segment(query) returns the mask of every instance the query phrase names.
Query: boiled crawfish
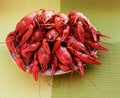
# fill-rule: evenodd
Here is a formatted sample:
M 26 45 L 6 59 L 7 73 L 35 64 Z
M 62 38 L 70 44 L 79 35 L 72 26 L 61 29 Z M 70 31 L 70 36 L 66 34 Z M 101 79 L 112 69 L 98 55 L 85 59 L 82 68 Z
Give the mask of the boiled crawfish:
M 85 74 L 83 65 L 90 64 L 95 64 L 99 65 L 101 61 L 97 60 L 98 57 L 96 53 L 98 50 L 102 50 L 107 51 L 108 49 L 102 45 L 100 41 L 100 37 L 104 37 L 109 38 L 109 37 L 103 34 L 95 28 L 85 16 L 80 12 L 76 10 L 71 11 L 68 15 L 66 15 L 62 13 L 56 13 L 52 10 L 50 10 L 40 9 L 23 17 L 17 24 L 15 30 L 14 30 L 7 35 L 6 39 L 6 43 L 9 50 L 18 66 L 24 71 L 28 70 L 31 74 L 32 73 L 35 80 L 37 82 L 39 73 L 47 74 L 45 73 L 49 71 L 47 70 L 51 70 L 51 75 L 55 75 L 56 74 L 58 70 L 62 70 L 66 72 L 69 71 L 74 71 L 76 66 L 79 70 L 82 76 L 86 75 Z

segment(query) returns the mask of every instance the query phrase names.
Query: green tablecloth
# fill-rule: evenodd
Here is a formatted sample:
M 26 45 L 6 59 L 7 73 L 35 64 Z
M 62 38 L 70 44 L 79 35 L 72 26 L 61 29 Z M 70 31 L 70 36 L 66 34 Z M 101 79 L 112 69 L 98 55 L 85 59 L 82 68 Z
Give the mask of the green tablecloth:
M 33 1 L 27 0 L 26 1 L 22 0 L 13 0 L 9 2 L 6 0 L 0 0 L 0 12 L 1 10 L 0 19 L 0 41 L 4 41 L 7 34 L 15 28 L 15 25 L 25 14 L 40 8 L 53 9 L 57 12 L 61 11 L 59 12 L 69 13 L 71 10 L 76 9 L 80 11 L 86 16 L 87 16 L 93 25 L 99 30 L 103 33 L 108 35 L 112 37 L 109 39 L 101 39 L 104 41 L 110 44 L 104 44 L 107 48 L 108 46 L 109 51 L 107 52 L 100 51 L 99 54 L 99 59 L 100 59 L 102 63 L 100 66 L 90 65 L 85 66 L 85 72 L 88 77 L 94 82 L 97 87 L 96 89 L 88 80 L 82 77 L 77 73 L 73 73 L 73 75 L 71 79 L 71 74 L 67 74 L 59 76 L 49 77 L 44 76 L 40 77 L 38 82 L 34 81 L 32 76 L 27 73 L 22 72 L 11 59 L 9 55 L 9 53 L 5 45 L 0 45 L 0 98 L 55 98 L 108 98 L 119 98 L 120 96 L 120 70 L 119 72 L 120 66 L 120 37 L 119 39 L 120 33 L 120 24 L 119 26 L 120 20 L 120 1 L 118 0 L 98 0 L 100 1 L 92 0 L 93 1 L 87 0 L 47 0 L 41 1 L 37 0 Z M 52 87 L 48 85 L 49 84 L 53 85 Z

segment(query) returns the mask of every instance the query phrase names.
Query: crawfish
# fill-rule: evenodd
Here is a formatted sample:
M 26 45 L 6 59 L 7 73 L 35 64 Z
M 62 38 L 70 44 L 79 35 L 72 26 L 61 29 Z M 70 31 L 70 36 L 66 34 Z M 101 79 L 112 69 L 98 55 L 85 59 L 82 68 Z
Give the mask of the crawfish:
M 17 34 L 16 39 L 18 40 L 19 39 L 23 36 L 21 43 L 22 46 L 24 42 L 25 44 L 25 41 L 29 40 L 28 39 L 32 34 L 34 29 L 35 29 L 37 23 L 37 25 L 40 29 L 39 22 L 40 20 L 39 11 L 35 11 L 37 12 L 31 13 L 27 15 L 23 18 L 19 21 L 21 22 L 18 22 L 18 25 L 17 23 L 15 31 Z
M 74 49 L 71 47 L 67 47 L 67 48 L 73 55 L 77 57 L 84 62 L 90 64 L 100 64 L 100 61 L 95 59 L 89 55 L 78 51 Z
M 67 43 L 71 45 L 70 46 L 79 51 L 86 52 L 84 53 L 89 53 L 86 48 L 84 44 L 76 40 L 74 37 L 70 36 L 67 38 Z
M 82 30 L 83 31 L 82 29 L 87 30 L 89 30 L 90 33 L 92 33 L 93 37 L 94 40 L 97 41 L 97 36 L 99 36 L 109 38 L 108 36 L 102 34 L 98 31 L 97 30 L 90 22 L 84 15 L 76 10 L 74 10 L 70 12 L 68 16 L 70 21 L 69 22 L 70 25 L 72 26 L 77 24 L 77 28 L 78 30 L 77 31 L 81 30 L 80 31 Z M 83 32 L 80 36 L 81 41 L 85 42 L 84 41 L 83 37 L 84 38 Z
M 74 10 L 70 12 L 68 16 L 70 21 L 69 22 L 70 25 L 74 25 L 75 24 L 79 21 L 80 21 L 85 24 L 88 24 L 89 22 L 89 20 L 81 13 L 76 10 Z
M 60 48 L 55 52 L 55 54 L 58 59 L 63 65 L 68 66 L 69 64 L 69 68 L 73 70 L 74 70 L 74 66 L 71 55 L 67 49 L 68 48 L 66 48 L 62 46 L 58 47 Z
M 56 42 L 55 42 L 52 50 L 52 54 L 56 53 L 55 52 L 60 46 L 62 42 L 66 42 L 65 41 L 70 34 L 70 27 L 67 25 L 65 29 L 64 28 L 62 37 L 57 37 Z
M 33 25 L 35 27 L 35 25 L 37 24 L 37 26 L 39 26 L 39 20 L 40 20 L 39 12 L 38 11 L 31 13 L 22 18 L 17 24 L 15 29 L 16 33 L 18 33 L 18 36 L 17 37 L 19 37 L 22 36 L 26 31 L 29 28 L 30 25 Z M 18 32 L 19 32 L 19 33 Z
M 72 26 L 76 26 L 77 28 L 76 27 L 76 32 L 78 36 L 78 37 L 83 44 L 85 40 L 84 38 L 86 36 L 84 35 L 85 31 L 84 30 L 83 23 L 87 23 L 86 22 L 88 23 L 88 19 L 81 13 L 75 10 L 69 13 L 71 14 L 68 15 L 70 19 L 69 22 L 70 25 Z
M 38 53 L 38 60 L 40 64 L 40 66 L 43 72 L 45 72 L 46 71 L 48 67 L 50 62 L 50 57 L 51 59 L 50 55 L 51 57 L 50 52 L 49 45 L 48 44 L 45 40 L 45 38 L 42 43 L 42 46 L 39 48 Z

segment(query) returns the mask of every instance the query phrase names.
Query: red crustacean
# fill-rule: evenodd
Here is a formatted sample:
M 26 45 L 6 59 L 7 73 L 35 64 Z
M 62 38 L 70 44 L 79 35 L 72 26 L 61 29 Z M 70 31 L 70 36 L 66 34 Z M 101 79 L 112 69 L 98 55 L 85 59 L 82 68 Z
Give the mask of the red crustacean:
M 60 47 L 61 43 L 65 41 L 69 35 L 70 33 L 70 28 L 71 27 L 67 26 L 66 27 L 63 31 L 63 33 L 61 37 L 57 37 L 57 38 L 52 50 L 52 54 L 54 54 L 56 50 Z
M 25 34 L 25 33 L 30 32 L 27 34 L 30 35 L 32 34 L 28 34 L 34 31 L 32 30 L 36 29 L 34 28 L 38 26 L 39 28 L 40 26 L 39 25 L 40 17 L 38 11 L 35 12 L 31 13 L 27 15 L 20 20 L 20 22 L 18 22 L 16 26 L 15 31 L 17 33 L 16 36 L 17 40 L 18 39 Z M 23 38 L 22 40 L 24 40 Z M 26 38 L 25 40 L 27 40 Z M 26 32 L 26 31 L 27 31 L 28 32 Z M 23 43 L 23 42 L 22 41 L 22 43 Z
M 43 72 L 44 72 L 44 74 L 47 69 L 49 65 L 50 61 L 50 55 L 51 57 L 50 52 L 49 46 L 45 39 L 42 41 L 42 46 L 39 48 L 38 53 L 38 60 L 40 64 L 40 66 Z
M 89 64 L 100 64 L 100 61 L 99 61 L 87 54 L 85 54 L 76 50 L 71 47 L 68 47 L 69 51 L 76 57 L 77 57 L 83 61 Z
M 67 40 L 68 44 L 69 45 L 75 49 L 79 51 L 84 51 L 82 52 L 88 53 L 88 52 L 84 44 L 79 41 L 78 41 L 73 37 L 69 36 Z
M 71 69 L 74 70 L 74 66 L 71 55 L 70 54 L 66 48 L 62 46 L 58 47 L 60 48 L 55 52 L 55 54 L 58 59 L 63 65 L 67 66 Z
M 73 25 L 77 26 L 76 30 L 77 28 L 76 32 L 82 42 L 85 42 L 82 40 L 84 40 L 86 36 L 84 36 L 85 33 L 89 32 L 89 34 L 91 34 L 93 38 L 94 41 L 96 41 L 100 38 L 96 38 L 99 36 L 108 38 L 110 37 L 100 33 L 90 22 L 84 15 L 76 10 L 74 10 L 70 12 L 68 16 L 69 16 L 69 22 L 70 26 L 75 26 Z M 84 34 L 83 33 L 84 31 Z M 82 34 L 79 34 L 80 33 Z
M 84 67 L 84 65 L 89 64 L 94 64 L 99 65 L 101 61 L 97 60 L 98 56 L 96 51 L 101 50 L 107 51 L 108 49 L 102 45 L 101 41 L 100 40 L 101 37 L 109 38 L 109 37 L 103 34 L 95 28 L 85 16 L 80 12 L 76 10 L 71 11 L 68 15 L 61 13 L 56 13 L 52 10 L 50 10 L 40 9 L 23 17 L 17 24 L 15 30 L 9 33 L 6 38 L 6 44 L 13 58 L 17 64 L 23 71 L 27 71 L 33 74 L 34 80 L 37 81 L 39 73 L 44 74 L 54 75 L 58 74 L 59 70 L 62 70 L 62 72 L 68 72 L 76 70 L 76 66 L 80 72 L 82 76 L 85 76 Z

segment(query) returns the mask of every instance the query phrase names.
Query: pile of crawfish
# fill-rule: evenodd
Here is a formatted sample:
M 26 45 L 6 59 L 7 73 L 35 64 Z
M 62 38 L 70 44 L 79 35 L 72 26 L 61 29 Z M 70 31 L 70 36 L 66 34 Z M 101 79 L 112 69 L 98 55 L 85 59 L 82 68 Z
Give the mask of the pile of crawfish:
M 47 70 L 51 70 L 51 75 L 55 75 L 58 70 L 62 70 L 66 72 L 68 71 L 72 71 L 76 70 L 75 68 L 76 66 L 79 70 L 82 76 L 84 76 L 85 75 L 84 70 L 84 65 L 89 64 L 100 64 L 100 61 L 96 59 L 98 58 L 97 53 L 98 50 L 103 50 L 107 51 L 108 49 L 102 45 L 101 46 L 100 37 L 104 37 L 109 38 L 108 36 L 104 35 L 94 27 L 84 15 L 76 10 L 71 11 L 68 15 L 61 13 L 56 13 L 52 10 L 47 10 L 41 9 L 37 11 L 29 14 L 24 17 L 18 22 L 14 31 L 10 32 L 7 36 L 6 40 L 6 44 L 12 56 L 16 63 L 23 71 L 27 71 L 33 74 L 34 78 L 37 82 L 39 73 L 46 74 Z

